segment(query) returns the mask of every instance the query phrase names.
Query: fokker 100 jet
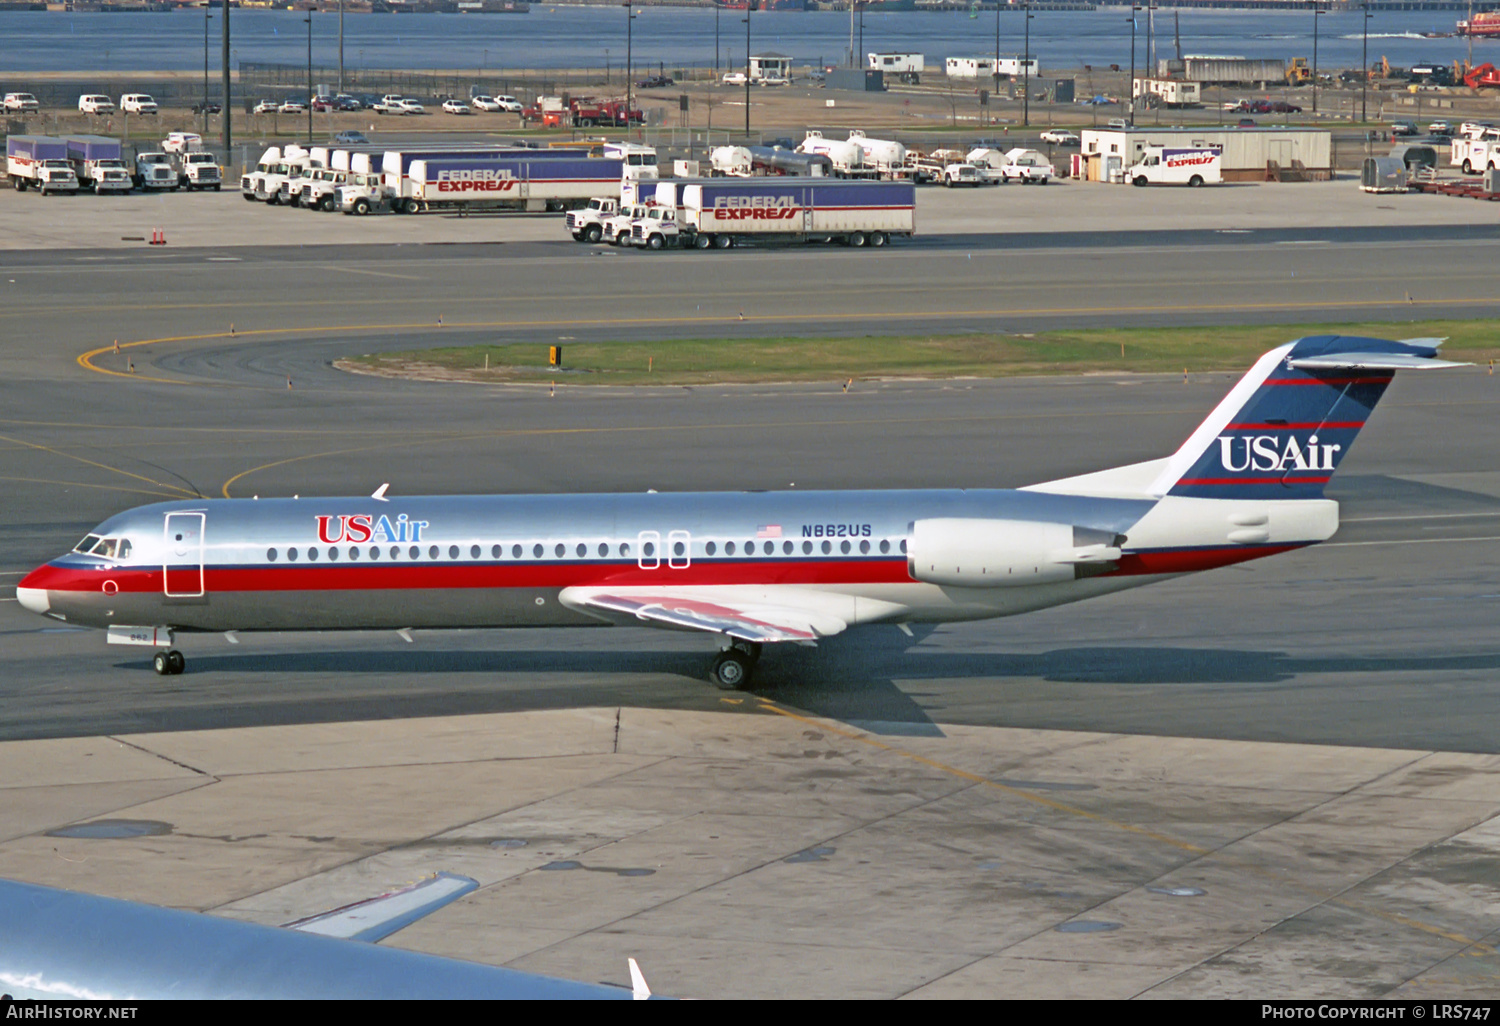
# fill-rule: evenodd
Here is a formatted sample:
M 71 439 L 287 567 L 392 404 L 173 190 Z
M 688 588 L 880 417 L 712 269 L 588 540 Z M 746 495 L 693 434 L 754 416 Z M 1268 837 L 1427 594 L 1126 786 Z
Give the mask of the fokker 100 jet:
M 645 624 L 721 635 L 710 678 L 722 688 L 747 685 L 763 643 L 804 643 L 870 624 L 936 623 L 1001 617 L 1064 604 L 1296 549 L 1331 538 L 1339 526 L 1338 506 L 1323 491 L 1397 370 L 1459 366 L 1436 357 L 1440 339 L 1301 338 L 1265 353 L 1175 453 L 1164 458 L 1012 490 L 961 490 L 398 497 L 321 498 L 205 500 L 152 504 L 110 517 L 69 552 L 29 573 L 16 590 L 23 607 L 67 623 L 105 628 L 108 642 L 152 646 L 157 673 L 181 673 L 185 659 L 173 646 L 175 633 L 355 629 L 472 628 Z

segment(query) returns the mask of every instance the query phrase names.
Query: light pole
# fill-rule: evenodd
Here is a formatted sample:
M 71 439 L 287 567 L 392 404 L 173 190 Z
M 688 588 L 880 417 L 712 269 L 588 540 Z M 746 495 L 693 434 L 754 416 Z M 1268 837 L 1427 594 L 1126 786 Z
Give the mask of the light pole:
M 1314 32 L 1312 58 L 1312 110 L 1315 114 L 1318 110 L 1318 57 L 1319 17 L 1325 12 L 1321 6 L 1321 0 L 1313 0 L 1314 14 Z
M 344 0 L 339 0 L 339 20 L 338 24 L 339 30 L 338 57 L 339 61 L 338 68 L 338 86 L 337 91 L 341 96 L 345 91 L 344 35 Z
M 222 88 L 223 100 L 221 124 L 222 136 L 222 143 L 225 153 L 225 162 L 229 161 L 232 144 L 231 117 L 232 100 L 230 87 L 231 49 L 230 22 L 230 10 L 228 0 L 222 0 Z
M 746 64 L 745 87 L 745 132 L 747 143 L 750 135 L 750 95 L 751 89 L 750 72 L 751 68 L 750 51 L 751 12 L 755 9 L 755 0 L 748 0 L 746 7 L 746 14 L 744 20 L 746 28 Z
M 715 3 L 715 62 L 714 66 L 715 78 L 718 74 L 720 69 L 720 56 L 721 52 L 720 45 L 720 6 Z
M 623 5 L 627 11 L 627 64 L 625 77 L 626 91 L 625 119 L 627 134 L 627 139 L 630 125 L 632 105 L 633 49 L 633 22 L 636 17 L 633 12 L 631 3 L 627 2 Z
M 308 99 L 307 103 L 308 123 L 308 142 L 310 147 L 313 140 L 313 91 L 312 60 L 312 10 L 309 9 L 307 18 L 305 20 L 308 27 L 307 40 L 307 65 Z
M 995 45 L 994 62 L 992 70 L 993 90 L 998 100 L 1000 77 L 1000 16 L 1004 5 L 997 0 L 996 7 L 995 38 Z
M 864 66 L 867 59 L 865 55 L 863 40 L 863 15 L 866 8 L 862 5 L 857 5 L 859 10 L 858 33 L 858 51 L 855 66 L 860 67 Z
M 209 12 L 209 4 L 205 2 L 204 35 L 204 78 L 203 101 L 203 134 L 206 138 L 208 134 L 209 100 Z
M 1131 28 L 1131 67 L 1129 88 L 1130 104 L 1128 121 L 1133 128 L 1136 105 L 1135 93 L 1136 43 L 1136 13 L 1143 8 L 1139 5 L 1132 4 L 1130 20 Z
M 1023 78 L 1023 127 L 1029 127 L 1029 68 L 1030 64 L 1029 43 L 1029 23 L 1033 16 L 1030 11 L 1030 0 L 1025 0 L 1023 11 L 1025 22 L 1025 29 L 1022 60 Z
M 1369 77 L 1368 46 L 1368 22 L 1372 16 L 1369 11 L 1369 0 L 1365 0 L 1362 4 L 1362 38 L 1361 109 L 1361 122 L 1367 124 L 1367 92 Z

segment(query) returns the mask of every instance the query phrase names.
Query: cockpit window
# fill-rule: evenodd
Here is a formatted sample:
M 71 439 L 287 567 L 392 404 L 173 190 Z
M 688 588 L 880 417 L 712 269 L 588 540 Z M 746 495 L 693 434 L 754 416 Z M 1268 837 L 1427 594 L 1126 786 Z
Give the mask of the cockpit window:
M 113 559 L 124 559 L 129 557 L 132 549 L 129 539 L 115 538 L 105 538 L 93 535 L 88 535 L 72 551 L 79 553 Z

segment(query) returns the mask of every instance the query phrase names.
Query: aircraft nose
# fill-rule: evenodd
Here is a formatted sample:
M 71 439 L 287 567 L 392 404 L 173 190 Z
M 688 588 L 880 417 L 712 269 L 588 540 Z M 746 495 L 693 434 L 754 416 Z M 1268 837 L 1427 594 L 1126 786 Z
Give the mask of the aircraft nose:
M 23 608 L 38 614 L 46 614 L 50 608 L 46 589 L 24 587 L 18 586 L 16 590 L 16 596 L 19 603 Z
M 21 607 L 38 614 L 45 614 L 51 609 L 46 588 L 38 586 L 42 568 L 27 575 L 16 588 L 16 597 Z

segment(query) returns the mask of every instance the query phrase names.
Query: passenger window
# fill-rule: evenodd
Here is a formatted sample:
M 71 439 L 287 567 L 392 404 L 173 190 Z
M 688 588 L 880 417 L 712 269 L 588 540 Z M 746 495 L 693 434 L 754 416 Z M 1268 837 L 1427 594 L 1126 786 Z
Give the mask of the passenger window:
M 621 543 L 619 546 L 619 555 L 622 557 L 628 557 L 630 554 L 630 547 L 628 543 Z
M 460 552 L 458 545 L 450 545 L 449 550 L 449 559 L 458 559 Z
M 359 558 L 360 552 L 359 548 L 351 546 L 349 552 L 349 558 L 352 560 L 356 560 Z
M 712 541 L 706 542 L 705 551 L 706 555 L 713 556 L 716 551 L 716 544 Z
M 330 561 L 336 561 L 338 558 L 338 548 L 331 546 L 329 547 L 328 554 Z
M 420 559 L 420 548 L 414 545 L 409 547 L 409 557 L 412 559 Z
M 607 543 L 600 543 L 598 547 L 598 553 L 600 557 L 607 557 L 609 547 Z
M 315 547 L 309 547 L 307 554 L 308 561 L 317 561 L 319 550 Z
M 534 558 L 541 558 L 544 553 L 544 546 L 540 543 L 536 543 L 533 548 L 533 554 Z
M 274 563 L 277 559 L 277 549 L 273 547 L 267 550 L 267 560 Z
M 736 551 L 736 545 L 734 541 L 730 541 L 725 543 L 725 551 L 726 555 L 733 556 Z M 711 550 L 709 554 L 712 554 Z
M 889 540 L 883 538 L 880 542 L 879 549 L 882 554 L 887 554 L 890 549 L 890 545 Z
M 380 550 L 378 546 L 371 546 L 369 552 L 369 558 L 372 560 L 378 560 L 380 557 Z
M 503 555 L 503 546 L 499 544 L 496 544 L 492 546 L 491 554 L 493 559 L 500 559 Z
M 390 552 L 389 554 L 391 559 L 398 559 L 400 550 L 398 546 L 394 545 L 390 547 Z
M 860 552 L 863 554 L 868 554 L 871 548 L 869 540 L 862 540 L 860 543 Z
M 470 554 L 471 558 L 478 559 L 481 554 L 481 547 L 477 544 L 471 545 Z
M 788 555 L 793 554 L 794 546 L 790 540 L 783 543 L 783 552 Z M 768 551 L 769 549 L 769 543 L 768 545 Z
M 567 549 L 563 543 L 557 543 L 555 546 L 554 551 L 557 558 L 563 558 Z
M 512 556 L 517 559 L 521 558 L 523 551 L 522 547 L 518 542 L 512 546 Z
M 823 554 L 831 554 L 832 548 L 831 542 L 825 540 L 820 547 Z
M 851 550 L 851 545 L 849 541 L 846 540 L 842 542 L 840 547 L 843 554 L 849 554 Z
M 804 541 L 802 547 L 803 554 L 811 554 L 813 547 L 813 543 L 810 541 Z
M 434 559 L 439 558 L 440 551 L 438 545 L 430 545 L 428 552 L 429 558 Z
M 298 549 L 294 547 L 290 547 L 287 552 L 287 557 L 290 562 L 295 562 L 298 558 Z

